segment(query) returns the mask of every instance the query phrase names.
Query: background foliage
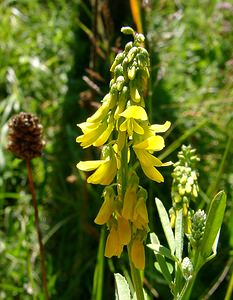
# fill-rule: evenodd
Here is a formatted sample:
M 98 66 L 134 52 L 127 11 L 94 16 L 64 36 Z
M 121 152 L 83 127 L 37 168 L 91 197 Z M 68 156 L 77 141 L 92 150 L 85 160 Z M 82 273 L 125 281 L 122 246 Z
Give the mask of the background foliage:
M 120 34 L 121 25 L 131 25 L 138 29 L 142 26 L 151 58 L 151 81 L 149 85 L 147 106 L 152 122 L 159 123 L 169 119 L 173 125 L 166 138 L 166 146 L 161 158 L 177 161 L 176 155 L 182 143 L 193 145 L 201 158 L 199 184 L 201 192 L 197 202 L 192 205 L 196 208 L 206 208 L 210 197 L 222 188 L 227 192 L 228 204 L 217 257 L 202 270 L 194 288 L 193 299 L 223 299 L 228 286 L 232 267 L 233 227 L 232 209 L 233 183 L 232 149 L 233 83 L 232 79 L 233 51 L 233 1 L 222 2 L 217 0 L 165 1 L 142 1 L 141 16 L 133 14 L 137 1 L 104 1 L 60 0 L 52 1 L 26 0 L 20 1 L 2 0 L 0 6 L 1 29 L 0 34 L 0 226 L 0 299 L 43 299 L 41 287 L 34 220 L 28 190 L 24 163 L 6 151 L 7 122 L 12 115 L 20 111 L 32 112 L 38 114 L 44 127 L 46 146 L 42 159 L 35 159 L 33 163 L 41 216 L 43 233 L 47 256 L 47 264 L 50 293 L 54 299 L 91 299 L 100 230 L 93 222 L 101 202 L 101 188 L 87 186 L 82 174 L 75 167 L 77 161 L 97 156 L 92 149 L 83 153 L 74 138 L 80 133 L 76 126 L 95 110 L 107 90 L 110 77 L 109 69 L 114 56 L 125 43 Z M 162 231 L 155 211 L 154 196 L 159 197 L 168 209 L 171 205 L 170 193 L 172 168 L 163 171 L 166 180 L 164 184 L 154 184 L 142 179 L 144 185 L 149 191 L 150 228 L 163 240 Z M 148 250 L 145 277 L 147 290 L 151 298 L 170 299 L 170 294 L 162 279 L 153 266 L 153 254 Z M 125 272 L 128 267 L 123 255 L 121 262 L 114 259 L 105 262 L 104 299 L 114 299 L 113 271 Z

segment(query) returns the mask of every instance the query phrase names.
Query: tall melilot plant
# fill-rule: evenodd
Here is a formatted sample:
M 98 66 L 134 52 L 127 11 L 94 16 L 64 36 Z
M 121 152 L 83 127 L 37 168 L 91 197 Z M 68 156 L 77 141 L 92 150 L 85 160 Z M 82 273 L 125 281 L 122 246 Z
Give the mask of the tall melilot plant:
M 159 183 L 164 181 L 162 174 L 158 171 L 159 167 L 167 166 L 172 163 L 162 163 L 153 153 L 162 150 L 165 146 L 163 137 L 157 134 L 165 132 L 169 129 L 171 123 L 167 121 L 162 125 L 150 124 L 145 108 L 144 91 L 149 75 L 150 60 L 147 50 L 143 47 L 144 35 L 135 33 L 130 27 L 124 27 L 121 32 L 132 35 L 134 40 L 126 44 L 124 51 L 117 55 L 110 70 L 113 74 L 109 92 L 103 99 L 101 107 L 90 117 L 86 121 L 78 125 L 84 133 L 77 138 L 77 142 L 84 148 L 92 146 L 101 148 L 101 159 L 91 161 L 81 161 L 77 164 L 77 168 L 82 171 L 94 171 L 87 179 L 87 183 L 104 185 L 103 196 L 104 200 L 94 222 L 100 225 L 107 225 L 108 233 L 105 248 L 105 256 L 109 258 L 113 256 L 120 257 L 125 245 L 127 249 L 133 285 L 138 300 L 144 299 L 140 272 L 145 266 L 145 258 L 144 245 L 149 230 L 148 223 L 148 215 L 146 203 L 147 197 L 147 192 L 139 183 L 139 179 L 134 163 L 139 162 L 142 170 L 149 179 Z

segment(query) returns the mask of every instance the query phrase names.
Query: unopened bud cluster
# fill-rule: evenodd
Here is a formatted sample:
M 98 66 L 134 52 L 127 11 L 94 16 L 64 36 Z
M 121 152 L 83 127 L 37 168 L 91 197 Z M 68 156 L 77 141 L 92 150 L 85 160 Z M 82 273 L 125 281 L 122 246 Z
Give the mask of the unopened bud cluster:
M 21 112 L 13 117 L 8 123 L 9 129 L 9 140 L 8 149 L 14 153 L 21 158 L 26 160 L 30 160 L 36 157 L 41 156 L 44 143 L 42 139 L 42 126 L 39 121 L 38 117 L 30 113 Z
M 199 209 L 192 217 L 191 221 L 192 223 L 191 233 L 190 237 L 191 245 L 196 248 L 202 239 L 204 232 L 206 224 L 206 215 L 205 211 Z
M 186 218 L 185 223 L 186 233 L 190 232 L 191 221 L 188 209 L 189 209 L 189 204 L 192 199 L 193 202 L 197 198 L 199 190 L 198 183 L 198 173 L 196 169 L 196 163 L 200 160 L 196 154 L 196 150 L 191 147 L 190 145 L 188 146 L 183 145 L 181 150 L 178 154 L 179 161 L 174 164 L 174 170 L 172 174 L 173 179 L 172 188 L 172 193 L 171 191 L 173 206 L 170 212 L 172 223 L 174 225 L 177 210 L 183 209 L 183 216 Z
M 188 257 L 185 257 L 182 262 L 181 266 L 183 275 L 186 280 L 188 280 L 192 277 L 193 269 L 193 265 L 191 261 Z

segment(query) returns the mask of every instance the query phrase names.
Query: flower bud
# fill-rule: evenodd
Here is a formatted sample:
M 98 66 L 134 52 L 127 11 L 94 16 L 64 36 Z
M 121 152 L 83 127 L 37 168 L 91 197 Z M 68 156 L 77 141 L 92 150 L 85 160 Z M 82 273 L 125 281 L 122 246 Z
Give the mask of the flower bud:
M 188 280 L 192 277 L 193 270 L 193 266 L 192 263 L 188 257 L 185 257 L 182 262 L 181 266 L 182 268 L 182 272 L 185 279 Z
M 131 252 L 131 258 L 134 265 L 137 269 L 143 270 L 145 267 L 145 253 L 144 246 L 141 240 L 137 238 L 135 238 L 132 243 Z

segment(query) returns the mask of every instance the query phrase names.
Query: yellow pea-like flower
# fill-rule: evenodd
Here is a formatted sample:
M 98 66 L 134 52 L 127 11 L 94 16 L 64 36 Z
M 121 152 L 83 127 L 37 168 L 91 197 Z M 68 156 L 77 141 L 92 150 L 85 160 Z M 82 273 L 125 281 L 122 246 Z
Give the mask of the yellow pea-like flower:
M 130 225 L 128 220 L 121 216 L 119 216 L 118 219 L 118 228 L 119 238 L 122 245 L 126 245 L 130 242 L 131 238 L 131 230 Z
M 132 243 L 131 250 L 131 258 L 134 265 L 137 269 L 143 270 L 145 267 L 145 253 L 144 246 L 141 240 L 137 238 L 135 238 Z
M 120 242 L 120 240 L 117 228 L 114 225 L 111 229 L 106 241 L 105 252 L 105 256 L 109 258 L 110 258 L 113 256 L 118 256 L 118 258 L 121 254 L 123 249 L 123 245 Z
M 115 199 L 114 191 L 111 187 L 107 187 L 104 193 L 104 201 L 94 221 L 96 224 L 101 225 L 102 225 L 108 222 L 114 210 L 114 197 Z
M 126 190 L 122 212 L 122 216 L 127 220 L 129 220 L 133 221 L 133 217 L 134 209 L 136 204 L 137 198 L 136 190 L 131 187 L 128 187 Z

